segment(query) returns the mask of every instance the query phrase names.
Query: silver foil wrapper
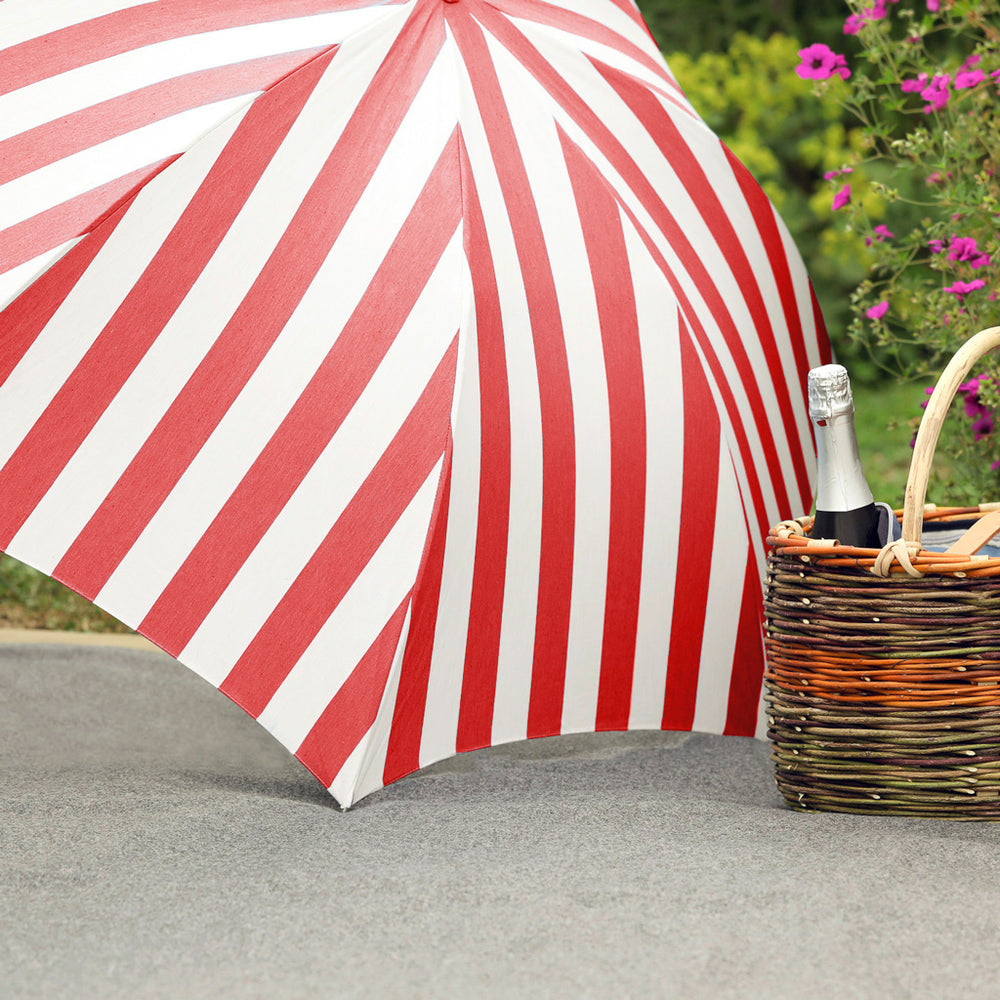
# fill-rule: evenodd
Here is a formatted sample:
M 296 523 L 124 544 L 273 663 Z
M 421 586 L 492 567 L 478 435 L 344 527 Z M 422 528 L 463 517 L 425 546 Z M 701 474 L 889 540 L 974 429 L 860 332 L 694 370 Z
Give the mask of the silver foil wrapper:
M 814 420 L 825 420 L 841 414 L 854 412 L 852 391 L 848 372 L 842 365 L 830 364 L 811 369 L 808 374 L 808 402 L 810 418 Z

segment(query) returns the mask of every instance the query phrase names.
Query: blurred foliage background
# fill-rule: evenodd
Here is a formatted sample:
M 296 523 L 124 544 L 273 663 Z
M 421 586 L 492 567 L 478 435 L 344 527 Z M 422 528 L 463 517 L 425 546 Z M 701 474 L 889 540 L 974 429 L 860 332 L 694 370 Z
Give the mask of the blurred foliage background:
M 664 53 L 684 52 L 695 59 L 708 52 L 726 52 L 737 34 L 743 32 L 765 39 L 778 32 L 805 41 L 805 45 L 815 41 L 826 41 L 841 34 L 843 23 L 848 11 L 844 0 L 716 0 L 699 6 L 683 0 L 638 0 L 638 5 L 658 45 Z

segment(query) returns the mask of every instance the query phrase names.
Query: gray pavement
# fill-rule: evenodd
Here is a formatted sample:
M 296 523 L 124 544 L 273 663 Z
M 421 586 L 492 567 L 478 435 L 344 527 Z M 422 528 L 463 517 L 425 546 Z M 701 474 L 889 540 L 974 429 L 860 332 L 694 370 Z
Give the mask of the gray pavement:
M 774 790 L 766 744 L 748 739 L 651 733 L 565 737 L 476 752 L 445 762 L 372 795 L 346 814 L 283 748 L 223 696 L 161 652 L 76 645 L 0 644 L 0 998 L 456 997 L 793 997 L 995 998 L 1000 892 L 997 825 L 792 813 Z

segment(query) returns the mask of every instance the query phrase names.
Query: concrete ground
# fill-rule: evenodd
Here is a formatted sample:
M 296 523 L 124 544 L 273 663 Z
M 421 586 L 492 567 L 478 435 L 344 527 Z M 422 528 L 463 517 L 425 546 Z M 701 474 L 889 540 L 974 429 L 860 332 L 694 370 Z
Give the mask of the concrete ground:
M 0 656 L 0 998 L 230 998 L 367 997 L 992 998 L 998 994 L 995 971 L 1000 913 L 1000 826 L 791 812 L 774 789 L 766 744 L 751 739 L 652 733 L 566 737 L 480 751 L 445 762 L 373 795 L 345 814 L 284 748 L 220 694 L 165 655 L 144 647 L 6 642 Z

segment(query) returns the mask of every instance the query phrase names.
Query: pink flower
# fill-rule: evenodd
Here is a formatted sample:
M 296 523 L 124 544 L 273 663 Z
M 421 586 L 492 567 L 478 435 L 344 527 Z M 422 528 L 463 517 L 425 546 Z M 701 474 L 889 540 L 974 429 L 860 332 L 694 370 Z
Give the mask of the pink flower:
M 857 34 L 867 22 L 881 19 L 887 16 L 886 2 L 898 2 L 898 0 L 875 0 L 873 6 L 866 8 L 859 14 L 851 13 L 845 22 L 843 30 L 845 34 Z
M 980 70 L 977 69 L 973 70 L 967 70 L 958 72 L 955 77 L 954 85 L 956 90 L 970 88 L 985 80 L 987 76 Z
M 928 242 L 928 247 L 932 254 L 939 254 L 943 252 L 944 248 L 943 240 L 935 239 Z
M 835 53 L 827 46 L 821 43 L 816 43 L 799 51 L 798 54 L 802 61 L 796 68 L 796 72 L 802 79 L 826 79 L 836 73 L 847 79 L 851 73 L 846 67 L 846 58 Z
M 944 107 L 948 102 L 950 97 L 949 86 L 951 81 L 950 74 L 941 74 L 935 76 L 929 86 L 920 92 L 920 98 L 928 102 L 923 110 L 926 115 Z
M 876 305 L 867 310 L 866 315 L 871 319 L 876 321 L 881 319 L 886 313 L 888 311 L 889 305 L 887 301 L 883 300 Z
M 992 416 L 988 411 L 984 411 L 972 424 L 972 429 L 974 433 L 974 440 L 978 441 L 985 437 L 989 436 L 993 430 L 993 421 Z
M 927 5 L 927 9 L 932 12 L 936 12 L 939 11 L 940 4 L 940 0 L 926 0 Z
M 969 69 L 978 64 L 981 60 L 981 55 L 977 53 L 973 53 L 964 61 L 962 68 L 965 69 Z
M 824 173 L 824 179 L 829 181 L 835 179 L 840 176 L 853 173 L 853 168 L 847 167 L 840 170 L 830 171 Z
M 835 195 L 832 201 L 832 210 L 836 211 L 842 208 L 850 202 L 850 184 L 845 184 Z
M 979 374 L 959 385 L 958 390 L 965 398 L 964 405 L 964 413 L 971 419 L 977 418 L 985 409 L 979 401 L 978 394 L 981 383 L 987 380 L 985 375 Z
M 964 298 L 972 292 L 985 287 L 985 282 L 981 279 L 976 279 L 970 282 L 965 282 L 957 280 L 950 286 L 944 288 L 945 293 L 955 294 L 961 304 L 964 300 Z
M 949 249 L 949 260 L 969 263 L 973 270 L 990 264 L 990 258 L 988 254 L 980 252 L 975 238 L 953 236 Z
M 918 93 L 927 86 L 928 76 L 926 73 L 921 73 L 915 78 L 902 80 L 901 89 L 907 93 Z
M 874 227 L 873 232 L 874 239 L 870 237 L 865 237 L 865 245 L 870 246 L 875 242 L 883 242 L 887 239 L 893 238 L 894 234 L 884 225 L 879 225 Z

